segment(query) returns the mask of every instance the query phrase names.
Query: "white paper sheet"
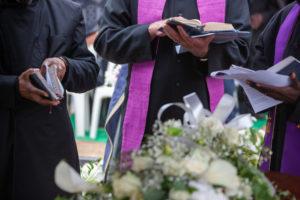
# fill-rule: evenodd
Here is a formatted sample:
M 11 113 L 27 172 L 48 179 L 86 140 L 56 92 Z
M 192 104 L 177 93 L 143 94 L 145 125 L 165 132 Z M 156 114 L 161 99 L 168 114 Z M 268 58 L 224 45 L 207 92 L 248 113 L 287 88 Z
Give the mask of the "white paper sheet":
M 288 76 L 284 75 L 276 74 L 275 70 L 263 70 L 255 71 L 240 67 L 236 66 L 232 66 L 229 70 L 217 71 L 212 73 L 211 76 L 216 78 L 225 79 L 234 79 L 238 81 L 244 90 L 246 94 L 255 113 L 257 113 L 282 103 L 282 102 L 265 95 L 257 90 L 251 87 L 244 82 L 248 80 L 258 83 L 280 87 L 288 86 L 290 84 L 290 80 Z
M 290 84 L 290 80 L 288 76 L 275 73 L 276 72 L 265 70 L 261 70 L 255 71 L 240 67 L 236 66 L 232 66 L 231 68 L 227 70 L 217 71 L 212 73 L 211 76 L 216 78 L 225 79 L 233 79 L 241 81 L 246 81 L 248 80 L 254 82 L 273 86 L 280 87 L 284 87 L 289 85 Z

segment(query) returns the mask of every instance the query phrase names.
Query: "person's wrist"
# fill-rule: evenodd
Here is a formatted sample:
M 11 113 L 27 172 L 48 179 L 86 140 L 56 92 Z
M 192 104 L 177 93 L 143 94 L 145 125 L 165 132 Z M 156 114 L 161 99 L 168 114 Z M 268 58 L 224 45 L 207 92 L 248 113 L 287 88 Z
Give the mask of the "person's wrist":
M 148 32 L 150 36 L 151 40 L 153 40 L 156 36 L 156 32 L 153 26 L 155 25 L 151 24 L 150 24 L 148 28 Z
M 195 55 L 198 60 L 202 62 L 206 62 L 208 59 L 208 55 L 207 57 L 208 53 L 206 52 L 202 53 L 198 53 Z
M 68 61 L 65 57 L 62 56 L 58 58 L 63 62 L 65 68 L 67 68 L 69 66 L 69 62 Z

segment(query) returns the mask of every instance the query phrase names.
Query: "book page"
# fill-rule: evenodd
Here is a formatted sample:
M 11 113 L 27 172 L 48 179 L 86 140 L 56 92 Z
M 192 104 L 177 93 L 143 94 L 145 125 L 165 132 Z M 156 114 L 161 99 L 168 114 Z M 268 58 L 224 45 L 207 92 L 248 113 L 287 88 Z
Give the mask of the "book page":
M 242 81 L 239 81 L 239 83 L 243 89 L 248 98 L 249 101 L 255 113 L 258 113 L 265 110 L 278 105 L 282 103 L 283 102 L 274 99 L 268 96 L 249 86 L 249 85 Z

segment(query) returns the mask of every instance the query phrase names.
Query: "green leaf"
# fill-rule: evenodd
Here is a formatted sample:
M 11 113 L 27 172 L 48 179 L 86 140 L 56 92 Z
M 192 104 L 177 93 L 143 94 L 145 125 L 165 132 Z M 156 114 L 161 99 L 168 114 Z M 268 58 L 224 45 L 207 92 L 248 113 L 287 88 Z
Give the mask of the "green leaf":
M 173 127 L 171 127 L 167 129 L 167 134 L 174 137 L 177 137 L 182 135 L 182 129 Z
M 55 200 L 72 200 L 76 197 L 72 196 L 74 197 L 65 197 L 59 196 L 54 199 Z
M 153 189 L 148 189 L 148 190 L 144 192 L 144 200 L 163 200 L 167 199 L 167 195 L 165 191 L 164 193 L 164 191 L 152 188 Z

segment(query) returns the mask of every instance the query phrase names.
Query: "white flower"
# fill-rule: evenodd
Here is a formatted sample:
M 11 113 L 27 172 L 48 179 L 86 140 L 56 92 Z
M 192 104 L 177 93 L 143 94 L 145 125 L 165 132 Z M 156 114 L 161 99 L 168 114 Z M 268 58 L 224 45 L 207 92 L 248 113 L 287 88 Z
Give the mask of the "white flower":
M 133 160 L 132 170 L 138 173 L 138 172 L 151 168 L 153 166 L 154 162 L 150 157 L 144 157 L 140 156 L 142 157 L 134 157 Z
M 226 139 L 229 144 L 236 145 L 240 145 L 240 134 L 238 130 L 234 128 L 225 128 L 222 137 Z
M 210 153 L 201 149 L 195 149 L 190 156 L 186 157 L 183 161 L 183 165 L 185 169 L 188 173 L 192 175 L 201 176 L 205 170 L 209 167 L 209 162 L 210 164 L 211 157 Z
M 90 183 L 100 183 L 104 178 L 104 174 L 102 168 L 103 163 L 101 160 L 100 162 L 94 163 L 86 163 L 81 169 L 81 177 L 86 181 Z
M 237 174 L 237 170 L 232 164 L 227 161 L 223 160 L 216 160 L 211 163 L 211 164 L 209 168 L 203 177 L 205 180 L 211 184 L 216 185 L 222 186 L 227 188 L 235 190 L 239 187 L 240 183 L 240 182 L 239 178 Z
M 178 162 L 172 158 L 167 156 L 162 156 L 157 159 L 157 163 L 162 165 L 162 168 L 164 175 L 175 176 L 179 176 L 184 174 L 184 170 L 182 164 L 179 162 Z
M 98 191 L 98 188 L 96 184 L 92 184 L 85 182 L 75 170 L 69 164 L 64 161 L 61 161 L 57 166 L 55 170 L 55 182 L 58 187 L 63 190 L 70 193 L 76 193 L 94 191 Z
M 228 189 L 228 187 L 225 191 L 225 194 L 230 197 L 236 197 L 240 199 L 240 198 L 242 199 L 251 200 L 253 199 L 253 195 L 251 186 L 248 184 L 244 182 L 245 183 L 241 183 L 239 188 L 237 189 Z
M 190 194 L 186 191 L 175 190 L 171 190 L 169 194 L 169 199 L 172 200 L 189 200 L 190 196 Z
M 206 132 L 212 136 L 213 137 L 215 137 L 219 134 L 223 132 L 224 128 L 224 127 L 221 121 L 217 119 L 212 117 L 207 117 L 209 118 L 204 118 L 202 122 L 201 121 L 201 126 L 204 130 Z
M 142 184 L 139 178 L 131 173 L 127 173 L 127 174 L 118 179 L 119 178 L 114 179 L 112 184 L 113 188 L 114 194 L 118 199 L 122 199 L 128 197 L 136 196 L 139 192 L 140 193 L 141 186 Z
M 228 199 L 222 192 L 218 191 L 217 191 L 210 185 L 202 181 L 198 181 L 198 182 L 193 181 L 189 183 L 189 185 L 197 190 L 197 191 L 193 193 L 189 199 L 190 200 L 228 200 Z

